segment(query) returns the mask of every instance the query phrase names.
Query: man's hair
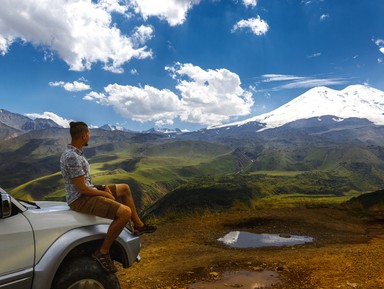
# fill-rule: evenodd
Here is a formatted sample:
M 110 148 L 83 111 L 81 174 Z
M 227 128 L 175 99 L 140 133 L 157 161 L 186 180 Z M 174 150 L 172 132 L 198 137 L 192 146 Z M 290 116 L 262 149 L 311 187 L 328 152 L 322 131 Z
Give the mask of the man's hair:
M 85 122 L 79 121 L 77 122 L 70 122 L 70 134 L 72 138 L 77 138 L 81 136 L 81 134 L 88 131 L 88 126 Z

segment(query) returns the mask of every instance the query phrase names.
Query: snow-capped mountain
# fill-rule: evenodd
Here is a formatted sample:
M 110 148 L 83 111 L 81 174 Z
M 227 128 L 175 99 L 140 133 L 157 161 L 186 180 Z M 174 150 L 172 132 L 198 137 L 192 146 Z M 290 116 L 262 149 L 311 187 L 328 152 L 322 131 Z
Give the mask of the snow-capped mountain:
M 106 124 L 98 128 L 108 131 L 118 131 L 131 132 L 131 131 L 127 129 L 122 126 L 110 125 L 111 124 Z
M 384 125 L 384 92 L 380 90 L 364 85 L 351 85 L 342 90 L 335 90 L 325 87 L 316 87 L 308 91 L 282 106 L 270 112 L 242 121 L 221 126 L 219 127 L 240 126 L 252 122 L 257 122 L 265 124 L 264 129 L 280 127 L 285 124 L 298 120 L 324 116 L 328 115 L 335 116 L 334 121 L 341 121 L 347 118 L 358 118 L 367 119 L 377 125 Z
M 183 131 L 177 128 L 172 129 L 166 128 L 152 128 L 150 129 L 142 132 L 145 133 L 151 133 L 168 134 L 178 134 L 183 133 Z

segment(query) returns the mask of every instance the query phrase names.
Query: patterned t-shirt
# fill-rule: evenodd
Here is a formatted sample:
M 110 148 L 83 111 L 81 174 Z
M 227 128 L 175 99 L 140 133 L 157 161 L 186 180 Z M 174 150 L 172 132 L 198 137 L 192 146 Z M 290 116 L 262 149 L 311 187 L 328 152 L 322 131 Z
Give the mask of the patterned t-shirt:
M 74 178 L 85 175 L 86 185 L 90 187 L 94 188 L 91 182 L 90 171 L 90 166 L 82 151 L 71 145 L 68 145 L 66 150 L 62 154 L 60 161 L 61 172 L 63 177 L 66 191 L 66 200 L 68 204 L 70 204 L 81 196 L 81 194 L 71 180 Z

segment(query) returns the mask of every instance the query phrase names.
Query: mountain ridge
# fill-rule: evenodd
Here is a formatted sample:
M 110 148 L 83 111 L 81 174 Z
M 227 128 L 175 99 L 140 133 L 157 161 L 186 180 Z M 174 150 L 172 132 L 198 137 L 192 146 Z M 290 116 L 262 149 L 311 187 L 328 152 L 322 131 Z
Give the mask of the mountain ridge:
M 302 119 L 306 119 L 328 115 L 334 116 L 334 122 L 343 121 L 344 119 L 353 117 L 355 118 L 368 119 L 373 123 L 379 125 L 384 125 L 384 92 L 366 85 L 352 85 L 340 90 L 336 90 L 328 88 L 324 86 L 316 87 L 309 90 L 285 104 L 270 112 L 263 114 L 241 121 L 229 124 L 212 127 L 211 129 L 221 128 L 235 126 L 241 126 L 252 122 L 256 122 L 262 124 L 261 130 L 279 127 L 288 123 Z
M 254 123 L 258 131 L 262 131 L 266 129 L 277 128 L 287 124 L 300 120 L 315 118 L 321 118 L 327 116 L 333 116 L 333 122 L 339 122 L 349 118 L 355 118 L 366 119 L 377 125 L 384 125 L 384 91 L 379 90 L 366 85 L 351 85 L 341 90 L 336 90 L 323 86 L 316 87 L 309 90 L 283 105 L 270 112 L 256 116 L 237 122 L 221 125 L 209 127 L 195 131 L 184 131 L 177 128 L 172 129 L 154 128 L 140 133 L 147 133 L 176 134 L 180 135 L 225 128 L 238 127 Z M 50 119 L 40 119 L 42 118 L 31 119 L 26 116 L 16 113 L 10 112 L 4 109 L 0 109 L 0 134 L 5 139 L 13 137 L 29 131 L 54 127 L 62 127 Z M 121 126 L 106 124 L 98 128 L 105 130 L 135 132 Z
M 16 113 L 8 111 L 4 109 L 0 109 L 0 136 L 4 139 L 14 138 L 15 137 L 31 131 L 46 129 L 51 128 L 63 128 L 59 125 L 51 119 L 46 119 L 40 118 L 32 119 L 26 116 Z

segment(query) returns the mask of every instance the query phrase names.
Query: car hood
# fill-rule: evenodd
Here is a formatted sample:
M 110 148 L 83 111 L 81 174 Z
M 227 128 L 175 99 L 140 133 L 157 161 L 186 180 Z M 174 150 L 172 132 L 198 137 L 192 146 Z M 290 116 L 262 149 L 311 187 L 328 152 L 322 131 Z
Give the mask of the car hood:
M 40 208 L 31 207 L 30 210 L 37 210 L 44 213 L 62 211 L 66 211 L 70 209 L 66 202 L 50 201 L 38 201 L 34 203 Z
M 29 221 L 34 231 L 36 248 L 36 258 L 38 261 L 49 246 L 65 233 L 69 231 L 77 228 L 100 224 L 110 224 L 111 220 L 77 212 L 71 210 L 67 204 L 63 202 L 39 201 L 35 204 L 40 207 L 32 206 L 28 206 L 28 209 L 23 214 Z
M 68 209 L 68 206 L 66 202 L 54 201 L 36 201 L 35 203 L 41 208 L 58 207 L 67 207 Z

